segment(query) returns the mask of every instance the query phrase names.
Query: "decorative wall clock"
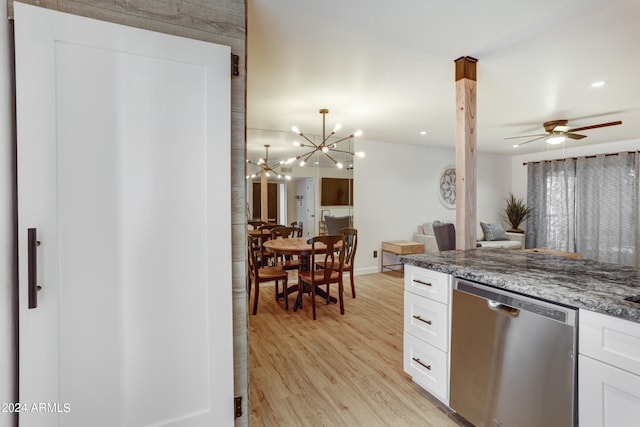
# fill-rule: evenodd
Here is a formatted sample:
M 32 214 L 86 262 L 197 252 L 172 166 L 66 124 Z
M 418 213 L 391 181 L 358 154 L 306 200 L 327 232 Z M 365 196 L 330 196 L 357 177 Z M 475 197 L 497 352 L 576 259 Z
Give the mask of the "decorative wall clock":
M 449 165 L 442 169 L 438 183 L 438 195 L 441 202 L 447 209 L 455 209 L 456 205 L 456 169 L 455 165 Z

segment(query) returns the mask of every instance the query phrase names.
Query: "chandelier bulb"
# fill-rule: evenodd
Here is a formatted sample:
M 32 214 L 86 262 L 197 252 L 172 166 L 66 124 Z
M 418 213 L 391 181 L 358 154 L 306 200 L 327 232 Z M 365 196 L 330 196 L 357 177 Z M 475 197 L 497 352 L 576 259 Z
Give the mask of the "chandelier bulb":
M 320 150 L 324 153 L 328 153 L 329 152 L 329 148 L 326 146 L 325 146 Z
M 354 153 L 355 156 L 360 158 L 364 158 L 365 156 L 365 152 L 359 151 L 358 151 Z
M 294 125 L 295 126 L 292 126 L 291 130 L 295 133 L 299 135 L 301 134 L 301 133 L 298 127 Z
M 356 130 L 358 131 L 354 132 L 353 137 L 358 137 L 362 136 L 363 132 L 360 130 Z
M 341 169 L 343 168 L 343 164 L 340 162 L 336 162 L 336 167 L 339 167 L 337 168 Z
M 297 141 L 293 141 L 292 144 L 297 147 L 300 147 L 301 145 L 301 143 Z
M 337 123 L 334 128 L 332 133 L 336 133 L 338 131 L 342 128 L 342 125 L 339 123 Z
M 302 161 L 300 161 L 299 165 L 300 167 L 304 167 L 306 163 L 303 159 Z

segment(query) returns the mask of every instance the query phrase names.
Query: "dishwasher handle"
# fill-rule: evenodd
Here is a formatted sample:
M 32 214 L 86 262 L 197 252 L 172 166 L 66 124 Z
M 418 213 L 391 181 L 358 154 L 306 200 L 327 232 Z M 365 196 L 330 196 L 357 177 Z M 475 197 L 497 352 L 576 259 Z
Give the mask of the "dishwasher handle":
M 501 303 L 497 301 L 491 300 L 487 300 L 487 304 L 490 309 L 499 313 L 512 317 L 518 317 L 520 310 Z

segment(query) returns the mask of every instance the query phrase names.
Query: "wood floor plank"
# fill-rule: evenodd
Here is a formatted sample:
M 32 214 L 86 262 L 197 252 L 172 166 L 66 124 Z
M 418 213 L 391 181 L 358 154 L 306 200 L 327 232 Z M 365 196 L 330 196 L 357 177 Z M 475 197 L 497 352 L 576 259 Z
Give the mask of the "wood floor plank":
M 286 311 L 282 300 L 275 302 L 273 284 L 262 284 L 257 315 L 249 318 L 250 366 L 250 425 L 255 426 L 429 426 L 445 427 L 460 425 L 427 393 L 414 383 L 403 370 L 403 281 L 397 273 L 377 273 L 356 277 L 357 299 L 351 298 L 350 291 L 345 293 L 345 315 L 341 316 L 337 304 L 327 304 L 322 299 L 317 300 L 317 321 L 312 321 L 310 298 L 304 295 L 302 308 L 294 313 L 292 309 L 296 294 L 289 295 L 290 310 Z M 290 283 L 296 281 L 295 275 L 289 279 Z M 334 296 L 337 289 L 331 289 Z

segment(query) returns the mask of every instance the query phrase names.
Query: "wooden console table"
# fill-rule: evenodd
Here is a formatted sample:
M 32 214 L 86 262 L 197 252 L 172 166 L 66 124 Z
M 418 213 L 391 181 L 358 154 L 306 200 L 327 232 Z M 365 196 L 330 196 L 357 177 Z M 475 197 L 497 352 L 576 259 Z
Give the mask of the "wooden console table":
M 401 265 L 400 271 L 403 273 L 404 269 L 404 264 L 400 263 L 390 264 L 384 264 L 384 253 L 387 252 L 396 255 L 404 255 L 424 253 L 425 247 L 423 243 L 404 240 L 398 240 L 394 241 L 388 241 L 382 242 L 381 249 L 381 272 L 383 272 L 385 268 L 394 271 L 398 270 L 390 267 Z

